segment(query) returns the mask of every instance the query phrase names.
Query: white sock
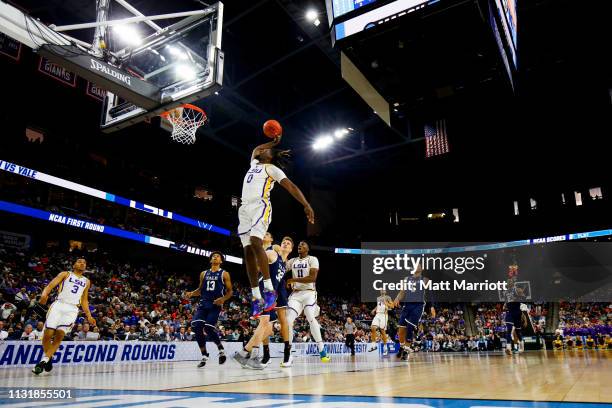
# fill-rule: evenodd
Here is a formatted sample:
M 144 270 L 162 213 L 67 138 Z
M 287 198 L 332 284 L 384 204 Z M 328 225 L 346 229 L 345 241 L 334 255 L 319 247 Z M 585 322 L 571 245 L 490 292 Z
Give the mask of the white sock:
M 269 291 L 274 291 L 273 285 L 271 279 L 265 279 L 263 280 L 264 288 Z
M 259 287 L 253 287 L 255 288 L 251 288 L 252 292 L 252 294 L 253 298 L 258 299 L 262 299 L 262 298 Z
M 46 354 L 42 359 L 41 361 L 46 363 L 47 362 L 50 360 L 48 356 L 47 358 Z
M 253 359 L 257 358 L 257 357 L 259 354 L 259 348 L 260 347 L 257 346 L 253 347 L 250 353 L 250 358 Z
M 318 322 L 314 317 L 313 319 L 309 321 L 310 331 L 315 342 L 323 344 L 322 343 L 321 328 Z
M 250 352 L 247 351 L 243 349 L 238 352 L 242 357 L 246 357 L 249 356 Z
M 324 348 L 324 344 L 323 342 L 319 342 L 318 344 L 317 342 L 319 353 L 323 352 Z

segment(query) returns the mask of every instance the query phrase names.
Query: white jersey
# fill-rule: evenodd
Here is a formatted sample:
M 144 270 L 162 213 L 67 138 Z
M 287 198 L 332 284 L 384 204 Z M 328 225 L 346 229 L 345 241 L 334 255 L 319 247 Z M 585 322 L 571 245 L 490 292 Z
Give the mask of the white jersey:
M 83 276 L 79 277 L 75 274 L 69 271 L 69 275 L 62 282 L 59 290 L 59 294 L 57 298 L 61 302 L 77 306 L 79 306 L 81 302 L 81 298 L 84 291 L 87 286 L 88 282 L 87 278 Z
M 275 181 L 279 182 L 286 177 L 285 173 L 273 164 L 261 164 L 257 159 L 251 160 L 251 166 L 249 170 L 246 174 L 243 182 L 242 197 L 242 203 L 249 203 L 261 200 L 268 200 Z
M 388 311 L 386 301 L 391 301 L 391 297 L 384 295 L 386 296 L 379 296 L 377 299 L 376 313 L 379 314 L 386 314 Z
M 290 260 L 288 264 L 288 271 L 292 271 L 292 278 L 300 278 L 309 276 L 311 268 L 319 269 L 319 263 L 317 258 L 310 255 L 304 258 L 297 257 Z M 293 288 L 297 290 L 315 290 L 315 283 L 314 282 L 310 283 L 294 283 Z

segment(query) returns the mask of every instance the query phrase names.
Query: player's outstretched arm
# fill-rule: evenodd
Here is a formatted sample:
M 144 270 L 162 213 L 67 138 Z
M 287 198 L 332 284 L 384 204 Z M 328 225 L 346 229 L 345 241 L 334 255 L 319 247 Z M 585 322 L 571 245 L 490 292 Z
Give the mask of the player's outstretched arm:
M 305 214 L 306 214 L 308 221 L 312 224 L 314 224 L 315 216 L 314 212 L 311 206 L 304 196 L 300 189 L 290 180 L 287 178 L 285 178 L 280 181 L 280 185 L 284 187 L 298 202 L 303 205 Z
M 389 296 L 386 300 L 385 298 L 385 303 L 387 307 L 387 308 L 392 309 L 395 307 L 395 303 Z
M 405 291 L 402 288 L 398 294 L 395 299 L 393 303 L 394 305 L 394 307 L 398 307 L 400 304 L 401 300 L 404 296 Z
M 93 318 L 89 309 L 88 296 L 88 292 L 91 285 L 91 281 L 88 281 L 87 287 L 85 289 L 81 297 L 81 305 L 84 312 L 88 321 L 92 326 L 96 326 L 96 322 L 94 318 Z
M 251 161 L 254 160 L 257 155 L 263 150 L 265 150 L 276 146 L 280 143 L 282 136 L 283 135 L 279 135 L 271 141 L 263 144 L 259 145 L 253 149 L 251 157 Z
M 227 271 L 223 271 L 223 280 L 225 287 L 225 295 L 219 298 L 215 299 L 213 303 L 217 305 L 221 306 L 228 300 L 233 296 L 233 286 L 231 280 L 230 275 Z
M 277 249 L 280 250 L 280 246 L 276 245 L 274 245 L 272 250 L 267 250 L 266 253 L 268 259 L 268 263 L 271 264 L 273 264 L 277 260 L 279 255 L 278 254 Z
M 69 272 L 64 271 L 64 272 L 59 273 L 44 289 L 41 295 L 41 297 L 39 303 L 43 304 L 43 305 L 47 303 L 48 299 L 48 297 L 51 293 L 55 287 L 56 287 L 65 279 L 69 276 Z
M 204 278 L 205 272 L 201 272 L 200 277 L 199 284 L 198 288 L 193 291 L 189 292 L 186 292 L 185 295 L 186 298 L 190 298 L 195 296 L 199 296 L 201 294 L 201 290 L 202 284 Z

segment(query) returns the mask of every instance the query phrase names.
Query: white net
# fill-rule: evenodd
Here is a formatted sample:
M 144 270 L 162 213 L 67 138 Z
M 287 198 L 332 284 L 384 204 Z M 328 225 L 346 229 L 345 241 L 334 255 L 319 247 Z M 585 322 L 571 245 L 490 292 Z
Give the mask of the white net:
M 201 109 L 193 105 L 187 104 L 168 112 L 164 113 L 162 116 L 172 124 L 172 132 L 171 136 L 174 141 L 184 144 L 191 144 L 195 143 L 197 129 L 204 124 L 207 119 L 206 113 Z

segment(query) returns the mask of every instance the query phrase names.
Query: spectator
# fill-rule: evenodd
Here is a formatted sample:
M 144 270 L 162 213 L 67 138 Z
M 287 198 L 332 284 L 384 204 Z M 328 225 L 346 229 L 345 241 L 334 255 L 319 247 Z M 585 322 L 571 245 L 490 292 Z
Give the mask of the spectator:
M 24 286 L 15 296 L 15 301 L 17 302 L 19 310 L 20 309 L 24 309 L 28 307 L 30 303 L 30 299 L 26 291 L 26 289 Z
M 2 306 L 0 317 L 3 320 L 7 320 L 17 309 L 17 307 L 13 304 L 9 302 L 5 302 Z
M 138 340 L 140 338 L 140 334 L 136 332 L 136 325 L 131 325 L 133 326 L 128 326 L 123 336 L 124 336 L 123 340 L 130 341 Z
M 187 341 L 186 332 L 185 328 L 183 327 L 181 327 L 178 333 L 175 334 L 175 340 L 180 341 Z
M 44 334 L 44 324 L 42 321 L 38 321 L 36 325 L 36 329 L 34 330 L 33 331 L 35 338 L 35 340 L 40 340 L 41 342 Z
M 87 333 L 86 340 L 91 341 L 96 341 L 100 339 L 100 332 L 98 327 L 96 325 L 93 330 Z
M 0 341 L 6 340 L 8 338 L 9 334 L 5 329 L 4 331 L 4 321 L 0 320 Z
M 20 340 L 32 341 L 36 340 L 35 335 L 33 332 L 33 330 L 32 326 L 28 324 L 25 328 L 23 332 L 20 337 Z
M 88 334 L 90 329 L 89 323 L 84 323 L 83 325 L 79 324 L 78 327 L 80 330 L 77 329 L 77 332 L 74 337 L 74 340 L 78 340 L 83 341 L 88 340 L 87 337 Z

